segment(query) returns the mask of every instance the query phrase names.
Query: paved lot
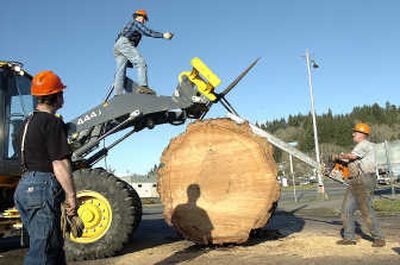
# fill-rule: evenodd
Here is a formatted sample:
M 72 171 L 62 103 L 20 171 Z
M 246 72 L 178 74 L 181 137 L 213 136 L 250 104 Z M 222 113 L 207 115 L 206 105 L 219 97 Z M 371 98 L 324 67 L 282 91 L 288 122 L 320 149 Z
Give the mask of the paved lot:
M 166 225 L 163 219 L 161 205 L 145 206 L 143 220 L 138 229 L 134 241 L 129 244 L 118 257 L 100 260 L 69 263 L 75 265 L 89 265 L 112 264 L 120 265 L 141 264 L 227 264 L 231 265 L 254 264 L 294 264 L 298 265 L 319 264 L 400 264 L 400 215 L 380 215 L 379 220 L 387 238 L 387 247 L 377 249 L 371 247 L 370 239 L 360 231 L 357 245 L 344 247 L 334 244 L 340 237 L 339 233 L 341 226 L 339 212 L 343 190 L 338 186 L 333 196 L 330 192 L 329 200 L 320 200 L 314 190 L 304 190 L 299 202 L 295 203 L 289 192 L 283 193 L 279 208 L 267 227 L 255 234 L 246 244 L 238 246 L 233 245 L 221 247 L 200 247 L 177 236 L 174 230 Z M 18 249 L 18 238 L 0 239 L 0 264 L 22 264 L 25 249 Z

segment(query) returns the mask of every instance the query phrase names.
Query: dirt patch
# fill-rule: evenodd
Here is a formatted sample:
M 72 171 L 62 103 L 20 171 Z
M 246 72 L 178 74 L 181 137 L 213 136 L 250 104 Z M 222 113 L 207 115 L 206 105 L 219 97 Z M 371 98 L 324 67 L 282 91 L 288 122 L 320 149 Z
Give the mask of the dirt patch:
M 358 264 L 362 261 L 362 264 L 399 264 L 400 256 L 397 250 L 400 246 L 399 242 L 391 241 L 384 248 L 371 248 L 371 242 L 359 239 L 356 246 L 342 246 L 336 245 L 337 236 L 325 235 L 320 235 L 313 233 L 306 233 L 302 232 L 291 235 L 287 237 L 275 240 L 269 240 L 259 244 L 251 246 L 236 246 L 220 248 L 202 248 L 185 241 L 178 242 L 140 251 L 135 253 L 128 254 L 122 257 L 114 258 L 108 260 L 79 263 L 79 265 L 88 264 L 104 264 L 127 265 L 134 264 L 138 265 L 145 264 L 154 264 L 158 265 L 167 264 L 227 264 L 231 265 L 236 264 L 294 264 L 298 265 L 313 264 Z

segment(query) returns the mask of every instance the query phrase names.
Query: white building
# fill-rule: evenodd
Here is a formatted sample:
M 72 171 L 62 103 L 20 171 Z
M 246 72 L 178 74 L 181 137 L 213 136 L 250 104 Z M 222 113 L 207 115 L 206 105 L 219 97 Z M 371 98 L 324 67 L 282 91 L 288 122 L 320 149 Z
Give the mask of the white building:
M 159 197 L 159 195 L 157 191 L 157 184 L 154 182 L 131 182 L 133 183 L 129 183 L 136 191 L 138 194 L 140 198 L 155 198 Z
M 156 198 L 160 197 L 157 191 L 157 184 L 155 178 L 144 176 L 135 175 L 133 176 L 125 176 L 120 178 L 122 179 L 128 183 L 131 187 L 133 187 L 138 194 L 140 198 Z

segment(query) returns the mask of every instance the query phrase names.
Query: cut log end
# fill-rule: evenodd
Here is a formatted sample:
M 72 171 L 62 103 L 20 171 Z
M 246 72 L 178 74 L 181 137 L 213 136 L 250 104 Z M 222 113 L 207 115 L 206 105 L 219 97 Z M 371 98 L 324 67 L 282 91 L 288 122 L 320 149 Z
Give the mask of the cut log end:
M 238 124 L 228 119 L 214 119 L 192 123 L 183 134 L 173 139 L 163 153 L 161 159 L 162 166 L 158 172 L 158 189 L 164 208 L 164 216 L 167 223 L 174 226 L 178 233 L 195 242 L 201 244 L 243 243 L 248 239 L 250 231 L 265 226 L 280 195 L 280 188 L 276 179 L 277 168 L 272 155 L 272 148 L 266 140 L 255 135 L 251 130 L 248 124 Z

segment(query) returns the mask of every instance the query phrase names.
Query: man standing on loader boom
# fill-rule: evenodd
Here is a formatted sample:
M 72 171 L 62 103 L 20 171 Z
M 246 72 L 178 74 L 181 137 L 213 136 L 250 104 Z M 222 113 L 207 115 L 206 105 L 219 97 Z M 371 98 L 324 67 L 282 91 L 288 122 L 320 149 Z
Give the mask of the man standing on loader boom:
M 371 233 L 373 240 L 372 247 L 383 247 L 385 244 L 384 236 L 378 225 L 375 212 L 372 206 L 372 201 L 376 184 L 375 167 L 375 155 L 374 144 L 367 140 L 370 133 L 370 129 L 368 125 L 364 123 L 357 123 L 353 130 L 353 140 L 356 144 L 351 153 L 341 154 L 337 155 L 336 159 L 345 159 L 349 161 L 350 176 L 349 177 L 349 187 L 347 188 L 342 207 L 343 231 L 343 239 L 336 243 L 340 245 L 355 245 L 355 218 L 354 214 L 356 210 L 360 210 L 362 217 Z
M 124 90 L 124 85 L 128 60 L 137 71 L 137 82 L 139 86 L 136 91 L 137 93 L 152 94 L 156 93 L 148 87 L 147 69 L 147 65 L 145 60 L 138 50 L 137 48 L 143 35 L 150 37 L 157 38 L 172 39 L 173 34 L 169 32 L 162 33 L 154 31 L 146 27 L 144 23 L 148 21 L 148 16 L 146 10 L 137 10 L 133 15 L 133 20 L 128 23 L 119 33 L 114 48 L 114 55 L 116 62 L 116 70 L 114 84 L 114 88 L 117 95 L 122 94 Z
M 48 264 L 61 265 L 66 263 L 63 247 L 64 242 L 60 225 L 61 211 L 60 207 L 65 197 L 67 206 L 66 212 L 70 216 L 76 215 L 76 193 L 74 183 L 72 178 L 70 158 L 71 154 L 67 140 L 65 123 L 55 115 L 56 111 L 61 108 L 64 102 L 63 95 L 64 85 L 59 77 L 50 71 L 42 71 L 33 78 L 31 86 L 31 94 L 36 97 L 38 103 L 35 111 L 25 121 L 21 129 L 20 141 L 21 145 L 20 154 L 21 164 L 23 173 L 15 192 L 14 199 L 24 225 L 28 232 L 30 239 L 30 246 L 24 264 Z

